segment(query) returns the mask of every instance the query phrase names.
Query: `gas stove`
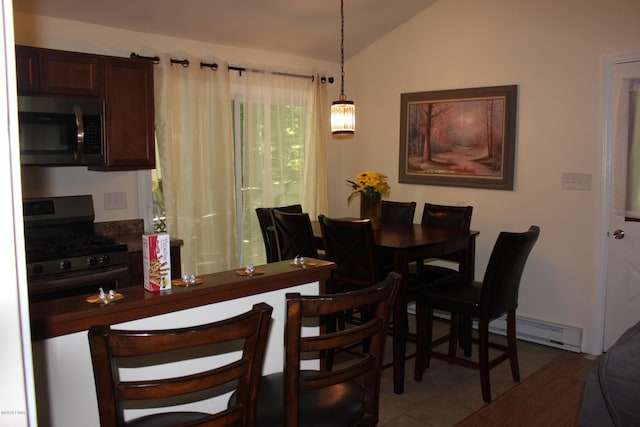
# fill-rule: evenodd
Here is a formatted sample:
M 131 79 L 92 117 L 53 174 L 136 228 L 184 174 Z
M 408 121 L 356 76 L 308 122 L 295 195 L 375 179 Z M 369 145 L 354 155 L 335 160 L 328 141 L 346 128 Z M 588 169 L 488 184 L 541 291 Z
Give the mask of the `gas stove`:
M 28 199 L 23 200 L 26 257 L 29 294 L 32 301 L 57 298 L 67 296 L 95 292 L 101 287 L 112 289 L 128 285 L 128 257 L 127 246 L 109 237 L 95 234 L 94 229 L 94 215 L 92 195 Z

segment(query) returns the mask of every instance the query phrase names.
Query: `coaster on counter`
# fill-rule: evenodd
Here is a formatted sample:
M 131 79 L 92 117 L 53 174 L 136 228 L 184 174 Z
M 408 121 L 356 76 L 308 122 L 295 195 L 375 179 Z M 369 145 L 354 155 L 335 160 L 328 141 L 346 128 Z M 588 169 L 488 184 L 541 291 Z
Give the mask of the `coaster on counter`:
M 252 273 L 249 273 L 245 270 L 247 269 L 239 269 L 235 271 L 236 274 L 240 276 L 255 276 L 264 274 L 265 272 L 264 270 L 256 268 Z
M 203 283 L 203 280 L 200 278 L 196 278 L 194 282 L 192 283 L 188 283 L 181 279 L 176 279 L 172 280 L 172 285 L 182 287 L 186 287 L 197 286 Z
M 317 265 L 315 262 L 310 262 L 306 261 L 302 264 L 298 263 L 297 265 L 294 261 L 292 261 L 288 264 L 293 267 L 302 268 L 309 267 L 313 267 Z
M 91 303 L 95 303 L 108 304 L 122 299 L 125 297 L 120 293 L 115 293 L 112 299 L 109 298 L 107 293 L 106 299 L 100 298 L 100 294 L 93 295 L 86 298 L 86 302 Z

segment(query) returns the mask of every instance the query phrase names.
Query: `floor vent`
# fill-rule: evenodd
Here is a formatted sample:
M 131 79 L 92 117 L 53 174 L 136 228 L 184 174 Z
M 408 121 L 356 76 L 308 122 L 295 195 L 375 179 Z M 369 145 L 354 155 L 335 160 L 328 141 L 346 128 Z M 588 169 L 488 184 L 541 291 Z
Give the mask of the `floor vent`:
M 570 326 L 562 325 L 534 319 L 517 316 L 516 330 L 517 338 L 523 340 L 575 352 L 581 352 L 582 329 Z M 501 316 L 490 323 L 489 328 L 490 332 L 502 335 L 506 335 L 506 316 Z M 449 314 L 435 311 L 434 316 L 447 319 L 449 318 Z M 412 303 L 408 308 L 409 314 L 415 314 L 415 307 Z M 477 323 L 474 321 L 474 328 L 477 328 Z

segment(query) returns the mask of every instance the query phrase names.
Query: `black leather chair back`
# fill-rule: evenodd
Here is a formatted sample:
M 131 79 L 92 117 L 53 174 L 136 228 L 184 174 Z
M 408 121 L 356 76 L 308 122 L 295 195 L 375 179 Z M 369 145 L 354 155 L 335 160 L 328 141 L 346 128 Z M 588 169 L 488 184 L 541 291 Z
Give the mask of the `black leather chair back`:
M 440 205 L 425 203 L 421 223 L 424 225 L 436 227 L 452 228 L 466 230 L 470 229 L 473 206 L 454 206 Z
M 278 251 L 277 242 L 275 236 L 275 231 L 273 227 L 273 222 L 271 212 L 272 209 L 277 209 L 281 211 L 287 212 L 302 213 L 302 207 L 299 203 L 294 205 L 266 208 L 256 208 L 256 212 L 261 230 L 266 253 L 267 263 L 276 262 L 280 260 Z
M 413 223 L 417 202 L 402 202 L 383 200 L 381 206 L 381 220 L 383 223 L 402 224 L 411 224 Z
M 494 318 L 511 309 L 517 307 L 519 286 L 526 261 L 539 235 L 541 229 L 533 224 L 528 231 L 522 233 L 506 232 L 500 232 L 491 254 L 482 284 L 482 291 L 480 301 L 480 317 L 486 319 Z
M 358 220 L 341 220 L 328 218 L 323 215 L 318 216 L 322 232 L 325 252 L 327 259 L 336 263 L 337 267 L 333 272 L 333 279 L 337 289 L 345 286 L 352 289 L 360 287 L 370 286 L 379 282 L 379 268 L 377 262 L 375 241 L 370 219 Z
M 285 212 L 275 209 L 271 211 L 279 253 L 280 260 L 292 259 L 298 256 L 318 258 L 318 254 L 310 219 L 308 213 L 295 213 Z

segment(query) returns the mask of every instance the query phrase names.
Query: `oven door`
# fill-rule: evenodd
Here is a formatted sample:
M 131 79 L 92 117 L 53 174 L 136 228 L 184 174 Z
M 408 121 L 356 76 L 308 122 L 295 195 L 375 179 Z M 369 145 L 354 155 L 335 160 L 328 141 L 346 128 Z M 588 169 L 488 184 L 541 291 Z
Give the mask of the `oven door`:
M 60 298 L 70 296 L 94 293 L 98 293 L 101 286 L 105 292 L 111 289 L 116 289 L 129 286 L 129 272 L 128 265 L 114 265 L 108 267 L 62 273 L 38 277 L 29 279 L 28 283 L 29 297 L 31 302 L 35 302 Z

